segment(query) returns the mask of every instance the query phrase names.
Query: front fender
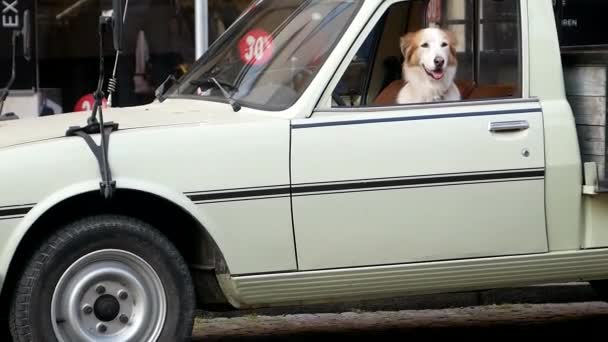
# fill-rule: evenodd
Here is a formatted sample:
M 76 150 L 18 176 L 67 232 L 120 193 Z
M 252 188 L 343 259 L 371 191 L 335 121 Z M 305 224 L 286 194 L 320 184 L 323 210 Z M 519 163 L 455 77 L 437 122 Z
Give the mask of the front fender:
M 35 204 L 31 210 L 20 220 L 18 224 L 7 233 L 7 237 L 0 252 L 0 290 L 4 289 L 4 284 L 8 270 L 13 260 L 15 254 L 27 233 L 36 222 L 46 213 L 63 202 L 70 199 L 83 194 L 100 191 L 99 184 L 99 179 L 93 179 L 86 181 L 77 183 L 63 188 L 48 195 Z M 196 205 L 183 194 L 165 186 L 135 179 L 123 178 L 116 178 L 117 188 L 120 189 L 133 190 L 150 194 L 164 199 L 176 205 L 190 215 L 205 228 L 210 237 L 215 241 L 214 234 L 208 227 L 216 227 L 210 222 L 206 222 L 201 213 L 196 210 Z

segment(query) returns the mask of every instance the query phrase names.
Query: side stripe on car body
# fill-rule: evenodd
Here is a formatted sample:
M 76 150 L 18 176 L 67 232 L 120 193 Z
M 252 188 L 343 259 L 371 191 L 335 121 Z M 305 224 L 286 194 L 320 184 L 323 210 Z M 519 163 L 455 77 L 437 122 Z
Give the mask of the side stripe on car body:
M 470 112 L 428 115 L 408 116 L 390 117 L 367 119 L 344 120 L 334 121 L 329 121 L 307 122 L 303 123 L 297 122 L 291 124 L 292 129 L 315 128 L 335 126 L 341 126 L 367 124 L 409 121 L 434 120 L 441 119 L 487 116 L 506 115 L 517 114 L 538 113 L 542 113 L 542 109 L 538 107 L 531 107 L 533 108 L 515 109 L 511 110 L 489 111 Z
M 487 183 L 543 179 L 545 174 L 544 169 L 527 169 L 525 170 L 510 170 L 487 172 L 436 175 L 392 178 L 369 179 L 353 181 L 322 183 L 298 184 L 293 186 L 293 192 L 294 196 L 301 196 L 318 195 L 336 193 L 345 193 L 369 191 L 379 191 L 412 188 L 450 186 L 483 183 Z
M 192 201 L 198 204 L 201 203 L 212 203 L 232 201 L 273 198 L 288 197 L 290 194 L 290 185 L 276 185 L 274 186 L 240 188 L 217 190 L 185 193 Z
M 28 204 L 26 205 L 22 205 L 6 206 L 0 207 L 0 220 L 6 220 L 10 219 L 21 218 L 27 214 L 34 206 L 33 204 Z
M 384 191 L 411 188 L 465 185 L 469 184 L 522 181 L 544 179 L 545 171 L 542 167 L 531 169 L 503 170 L 480 172 L 399 177 L 351 180 L 311 183 L 294 184 L 293 186 L 283 185 L 264 187 L 231 189 L 201 192 L 185 193 L 196 204 L 216 203 L 220 202 L 253 200 L 294 196 L 308 196 L 371 191 Z

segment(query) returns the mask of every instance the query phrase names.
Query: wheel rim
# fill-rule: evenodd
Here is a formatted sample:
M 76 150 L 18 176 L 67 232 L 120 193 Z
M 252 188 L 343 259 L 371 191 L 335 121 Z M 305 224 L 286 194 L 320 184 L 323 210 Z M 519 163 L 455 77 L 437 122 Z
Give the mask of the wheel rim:
M 61 277 L 54 291 L 51 304 L 51 318 L 55 335 L 60 342 L 68 341 L 155 341 L 162 331 L 166 314 L 166 298 L 162 282 L 154 270 L 146 261 L 132 253 L 121 250 L 107 249 L 93 252 L 82 257 L 72 264 Z

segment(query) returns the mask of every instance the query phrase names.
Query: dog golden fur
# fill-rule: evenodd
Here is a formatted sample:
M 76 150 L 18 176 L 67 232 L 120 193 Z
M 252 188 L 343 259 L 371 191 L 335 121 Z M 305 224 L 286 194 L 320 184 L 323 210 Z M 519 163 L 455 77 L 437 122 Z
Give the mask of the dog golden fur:
M 404 60 L 402 69 L 403 77 L 406 82 L 397 95 L 397 103 L 401 104 L 412 103 L 421 103 L 439 101 L 456 101 L 461 99 L 460 91 L 454 82 L 458 64 L 456 53 L 457 40 L 455 35 L 450 31 L 437 28 L 426 28 L 416 32 L 408 33 L 400 38 L 400 45 Z

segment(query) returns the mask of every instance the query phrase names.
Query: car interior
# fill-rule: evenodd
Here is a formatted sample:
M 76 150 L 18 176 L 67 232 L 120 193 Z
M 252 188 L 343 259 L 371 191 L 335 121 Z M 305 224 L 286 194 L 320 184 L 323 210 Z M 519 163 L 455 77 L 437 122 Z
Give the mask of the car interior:
M 463 101 L 514 98 L 521 96 L 520 37 L 518 29 L 519 11 L 517 1 L 477 0 L 440 0 L 441 13 L 436 26 L 456 32 L 459 42 L 457 51 L 458 69 L 455 82 L 460 91 Z M 399 2 L 392 5 L 377 24 L 358 51 L 333 93 L 343 101 L 334 102 L 333 107 L 386 106 L 394 105 L 399 91 L 404 84 L 402 73 L 403 57 L 400 50 L 399 39 L 408 32 L 413 32 L 429 26 L 429 9 L 433 1 L 424 0 Z

